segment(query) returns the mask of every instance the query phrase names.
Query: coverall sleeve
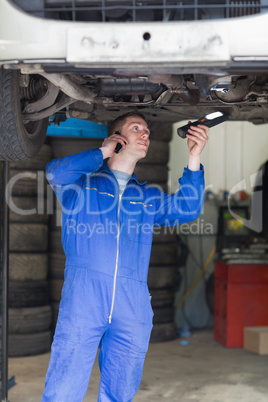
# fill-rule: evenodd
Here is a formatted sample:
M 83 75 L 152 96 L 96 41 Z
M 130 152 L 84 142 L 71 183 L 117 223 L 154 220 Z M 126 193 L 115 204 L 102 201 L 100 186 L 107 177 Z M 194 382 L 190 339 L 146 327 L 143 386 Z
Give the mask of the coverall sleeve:
M 78 187 L 84 174 L 89 174 L 98 170 L 103 165 L 103 156 L 101 150 L 97 148 L 88 150 L 72 155 L 67 156 L 63 158 L 54 159 L 49 162 L 46 167 L 46 177 L 48 181 L 60 202 L 62 203 L 62 194 L 68 192 L 65 190 L 70 190 L 68 193 L 70 198 L 71 193 L 77 192 L 76 187 Z
M 184 169 L 183 175 L 179 180 L 180 186 L 178 191 L 173 194 L 168 194 L 161 192 L 156 198 L 156 211 L 154 224 L 161 226 L 172 226 L 181 224 L 192 221 L 198 218 L 202 210 L 204 201 L 204 189 L 205 185 L 204 180 L 204 170 L 202 164 L 199 171 L 192 171 L 187 168 Z

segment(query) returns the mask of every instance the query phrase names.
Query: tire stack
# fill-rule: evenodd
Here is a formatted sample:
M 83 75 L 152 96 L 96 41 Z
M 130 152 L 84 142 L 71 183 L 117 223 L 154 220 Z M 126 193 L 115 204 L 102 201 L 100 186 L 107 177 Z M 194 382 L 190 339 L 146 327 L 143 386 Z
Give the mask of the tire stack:
M 170 340 L 176 338 L 176 330 L 174 320 L 174 300 L 176 285 L 176 264 L 178 256 L 178 251 L 176 241 L 176 235 L 169 232 L 168 227 L 158 231 L 154 236 L 148 278 L 148 284 L 150 293 L 152 297 L 152 305 L 154 312 L 154 325 L 151 337 L 151 342 L 164 341 Z M 151 144 L 146 158 L 137 164 L 135 172 L 139 180 L 160 186 L 165 191 L 167 191 L 169 150 L 169 144 L 172 134 L 172 128 L 169 126 L 158 131 L 154 130 L 151 135 Z M 54 207 L 54 213 L 50 222 L 49 249 L 49 270 L 50 292 L 53 311 L 53 321 L 54 327 L 56 323 L 64 276 L 65 257 L 61 243 L 61 228 L 59 220 L 60 212 L 60 206 L 55 196 Z M 100 147 L 102 140 L 61 137 L 51 137 L 49 142 L 52 147 L 52 158 L 62 158 L 67 155 L 77 153 L 92 148 Z
M 48 242 L 48 216 L 46 212 L 46 184 L 44 172 L 47 163 L 51 158 L 51 147 L 45 143 L 38 154 L 31 159 L 9 163 L 9 274 L 9 295 L 8 302 L 9 324 L 8 330 L 9 334 L 9 356 L 25 356 L 43 353 L 50 350 L 52 334 L 51 327 L 52 314 L 48 296 L 48 280 L 47 276 L 48 268 L 47 246 Z M 34 210 L 33 214 L 23 214 L 20 210 Z
M 154 234 L 148 276 L 148 285 L 151 297 L 151 302 L 154 313 L 153 323 L 154 324 L 150 340 L 152 342 L 156 342 L 172 340 L 176 337 L 176 329 L 174 319 L 174 301 L 177 282 L 177 271 L 176 266 L 179 252 L 176 240 L 175 228 L 166 228 L 156 228 Z M 169 142 L 172 136 L 172 127 L 171 125 L 154 130 L 151 130 L 151 141 L 149 150 L 147 156 L 138 163 L 135 172 L 139 180 L 155 185 L 162 189 L 163 191 L 168 192 L 168 168 L 167 164 L 169 160 Z
M 149 269 L 148 276 L 148 285 L 151 297 L 151 302 L 154 313 L 154 317 L 153 321 L 154 325 L 151 336 L 151 342 L 167 341 L 176 338 L 176 328 L 174 322 L 174 301 L 176 288 L 177 274 L 176 265 L 178 249 L 173 235 L 166 232 L 164 227 L 160 232 L 154 235 Z

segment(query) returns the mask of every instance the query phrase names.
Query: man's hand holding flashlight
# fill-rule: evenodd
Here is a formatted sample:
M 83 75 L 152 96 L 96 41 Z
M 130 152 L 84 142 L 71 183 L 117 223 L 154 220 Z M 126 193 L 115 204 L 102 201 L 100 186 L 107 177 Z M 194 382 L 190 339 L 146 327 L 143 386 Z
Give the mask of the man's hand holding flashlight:
M 193 171 L 201 170 L 200 169 L 200 160 L 201 160 L 200 156 L 208 140 L 208 136 L 207 134 L 209 130 L 208 126 L 202 125 L 201 124 L 197 126 L 190 126 L 190 129 L 188 129 L 188 133 L 186 135 L 187 139 L 187 143 L 189 151 L 188 168 Z M 191 123 L 190 121 L 189 124 Z

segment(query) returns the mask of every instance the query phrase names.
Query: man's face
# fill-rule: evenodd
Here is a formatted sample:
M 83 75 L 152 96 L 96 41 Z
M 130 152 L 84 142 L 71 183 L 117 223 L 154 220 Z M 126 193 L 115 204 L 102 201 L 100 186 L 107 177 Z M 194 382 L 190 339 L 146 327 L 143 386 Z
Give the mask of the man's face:
M 137 116 L 133 116 L 127 118 L 122 128 L 121 132 L 122 136 L 127 137 L 128 143 L 126 147 L 126 151 L 137 157 L 137 159 L 143 159 L 147 154 L 150 142 L 149 138 L 150 132 L 147 123 L 141 118 Z

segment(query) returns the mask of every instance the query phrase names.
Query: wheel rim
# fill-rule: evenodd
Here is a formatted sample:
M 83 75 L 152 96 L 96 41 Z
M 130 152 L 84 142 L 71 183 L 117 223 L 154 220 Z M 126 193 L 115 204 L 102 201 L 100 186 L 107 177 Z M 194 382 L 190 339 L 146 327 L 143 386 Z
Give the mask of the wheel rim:
M 43 123 L 43 121 L 29 121 L 26 123 L 24 123 L 25 130 L 27 134 L 28 137 L 32 140 L 38 137 L 40 133 L 40 129 Z

